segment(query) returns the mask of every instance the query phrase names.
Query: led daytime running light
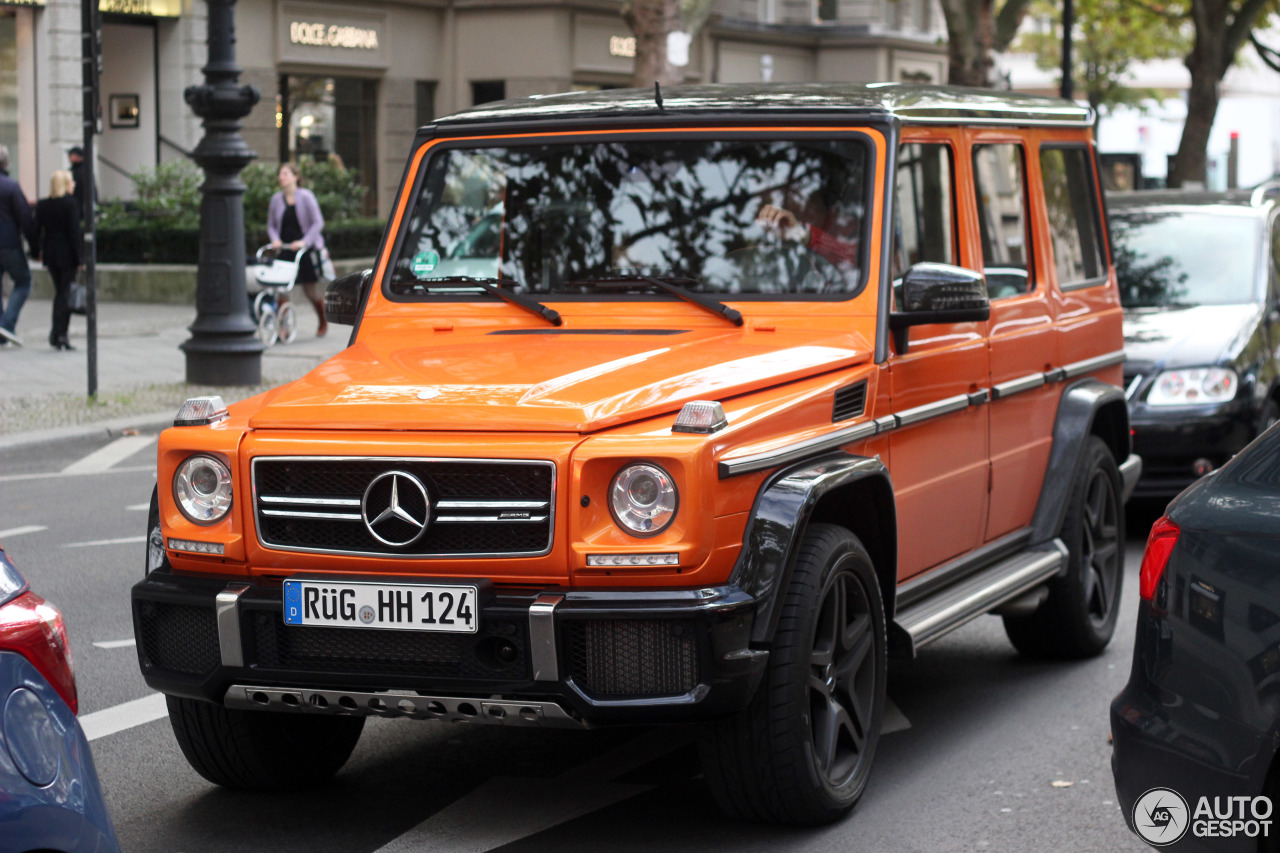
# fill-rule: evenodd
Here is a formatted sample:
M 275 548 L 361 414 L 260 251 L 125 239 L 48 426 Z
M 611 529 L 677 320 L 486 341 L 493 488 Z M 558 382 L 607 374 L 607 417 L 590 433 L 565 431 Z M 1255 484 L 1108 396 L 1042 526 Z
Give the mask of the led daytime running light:
M 615 567 L 674 566 L 679 565 L 679 555 L 672 553 L 665 553 L 661 554 L 593 554 L 587 556 L 587 566 L 592 567 Z
M 223 543 L 204 542 L 180 539 L 169 537 L 168 546 L 171 550 L 195 553 L 217 555 L 223 555 L 226 551 Z

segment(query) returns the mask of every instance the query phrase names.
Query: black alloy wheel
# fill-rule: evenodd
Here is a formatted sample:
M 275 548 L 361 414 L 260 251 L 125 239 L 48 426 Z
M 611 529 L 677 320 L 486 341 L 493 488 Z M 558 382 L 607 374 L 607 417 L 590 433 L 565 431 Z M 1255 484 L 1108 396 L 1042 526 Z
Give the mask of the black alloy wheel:
M 880 589 L 869 555 L 857 538 L 845 528 L 829 524 L 811 524 L 800 543 L 793 572 L 778 604 L 780 611 L 763 680 L 750 704 L 738 714 L 704 727 L 699 749 L 708 785 L 721 807 L 730 815 L 754 821 L 799 825 L 819 825 L 842 818 L 856 803 L 866 788 L 879 738 L 883 714 L 887 664 L 886 624 Z
M 1059 536 L 1068 553 L 1065 572 L 1048 583 L 1048 598 L 1033 613 L 1003 616 L 1006 633 L 1018 652 L 1032 657 L 1072 659 L 1097 655 L 1108 645 L 1116 627 L 1124 575 L 1124 515 L 1121 503 L 1121 481 L 1118 468 L 1108 447 L 1097 435 L 1090 435 L 1082 451 Z

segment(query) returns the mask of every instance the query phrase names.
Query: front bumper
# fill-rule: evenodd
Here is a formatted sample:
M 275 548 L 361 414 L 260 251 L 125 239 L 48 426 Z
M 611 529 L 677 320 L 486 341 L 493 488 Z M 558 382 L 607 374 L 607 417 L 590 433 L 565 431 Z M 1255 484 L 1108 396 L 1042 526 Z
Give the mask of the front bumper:
M 351 713 L 554 726 L 693 721 L 732 713 L 747 704 L 762 675 L 768 652 L 748 648 L 756 601 L 733 585 L 692 590 L 601 591 L 554 589 L 498 589 L 481 602 L 479 632 L 471 635 L 284 625 L 281 583 L 254 579 L 184 575 L 163 570 L 152 573 L 131 590 L 140 665 L 147 684 L 164 693 L 244 708 L 319 713 Z
M 1192 469 L 1196 460 L 1207 459 L 1215 470 L 1227 462 L 1256 436 L 1256 414 L 1248 401 L 1239 399 L 1216 407 L 1150 407 L 1142 403 L 1131 403 L 1132 450 L 1143 459 L 1144 468 L 1133 497 L 1171 498 L 1199 479 Z

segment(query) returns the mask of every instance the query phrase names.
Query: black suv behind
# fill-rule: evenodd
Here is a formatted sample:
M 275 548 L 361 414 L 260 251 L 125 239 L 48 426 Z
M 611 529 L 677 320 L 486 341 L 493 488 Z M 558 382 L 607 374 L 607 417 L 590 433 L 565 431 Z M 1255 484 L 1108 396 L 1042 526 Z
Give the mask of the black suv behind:
M 1280 343 L 1280 187 L 1267 185 L 1252 192 L 1209 193 L 1141 192 L 1109 196 L 1114 255 L 1125 313 L 1125 379 L 1135 451 L 1145 462 L 1134 497 L 1168 498 L 1224 463 L 1280 416 L 1280 373 L 1275 352 Z

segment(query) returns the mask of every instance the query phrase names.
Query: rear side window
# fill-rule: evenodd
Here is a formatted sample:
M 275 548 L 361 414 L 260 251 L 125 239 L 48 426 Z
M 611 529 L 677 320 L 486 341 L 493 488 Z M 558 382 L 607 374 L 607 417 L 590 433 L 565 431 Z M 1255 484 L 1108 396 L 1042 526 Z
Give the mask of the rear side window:
M 997 299 L 1029 292 L 1031 279 L 1031 264 L 1026 207 L 1025 161 L 1021 145 L 1010 143 L 975 145 L 973 152 L 980 230 L 983 248 L 984 269 L 990 298 Z
M 955 264 L 953 171 L 951 151 L 949 145 L 930 143 L 910 143 L 900 147 L 896 181 L 894 278 L 900 276 L 912 265 L 921 262 Z
M 1097 284 L 1107 273 L 1102 257 L 1102 244 L 1095 183 L 1088 149 L 1081 147 L 1065 148 L 1041 148 L 1040 159 L 1049 225 L 1059 288 Z

